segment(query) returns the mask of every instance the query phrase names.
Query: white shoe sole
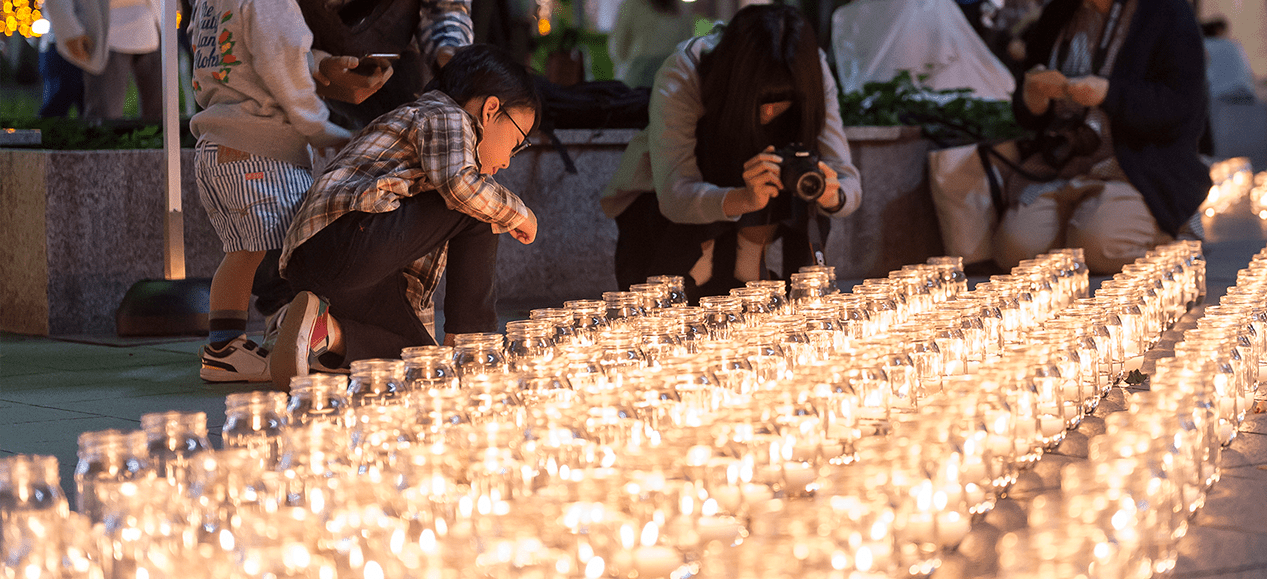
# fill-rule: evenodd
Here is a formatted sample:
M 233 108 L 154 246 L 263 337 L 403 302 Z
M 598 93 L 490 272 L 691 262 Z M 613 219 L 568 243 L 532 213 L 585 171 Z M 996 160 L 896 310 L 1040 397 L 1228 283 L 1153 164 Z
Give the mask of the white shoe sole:
M 200 369 L 200 376 L 204 381 L 218 383 L 242 382 L 253 383 L 272 382 L 271 374 L 261 374 L 253 376 L 245 376 L 239 373 L 220 369 L 204 367 Z
M 280 326 L 274 352 L 270 353 L 271 378 L 277 388 L 289 389 L 291 377 L 309 375 L 308 359 L 312 325 L 306 322 L 316 315 L 321 300 L 313 293 L 304 290 L 290 304 Z

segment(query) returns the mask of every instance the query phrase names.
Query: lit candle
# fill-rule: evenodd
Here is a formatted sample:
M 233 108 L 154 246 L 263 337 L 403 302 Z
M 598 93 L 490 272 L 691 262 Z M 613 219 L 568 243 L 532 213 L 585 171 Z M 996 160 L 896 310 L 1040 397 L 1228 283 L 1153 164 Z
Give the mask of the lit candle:
M 661 546 L 644 546 L 636 549 L 633 554 L 633 563 L 640 576 L 653 577 L 664 577 L 682 565 L 683 559 L 674 549 Z
M 701 543 L 707 543 L 716 540 L 728 544 L 732 543 L 739 533 L 739 524 L 731 517 L 700 517 L 697 522 L 697 530 Z

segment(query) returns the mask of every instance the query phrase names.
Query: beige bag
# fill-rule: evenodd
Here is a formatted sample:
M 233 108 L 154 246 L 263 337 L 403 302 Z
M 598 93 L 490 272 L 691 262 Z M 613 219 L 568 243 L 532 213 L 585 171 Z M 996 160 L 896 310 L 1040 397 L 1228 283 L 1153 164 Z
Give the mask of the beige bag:
M 963 257 L 965 265 L 988 260 L 993 258 L 992 238 L 1000 217 L 1007 205 L 1003 193 L 1008 164 L 1016 164 L 1019 156 L 1016 141 L 1011 140 L 996 144 L 982 143 L 931 151 L 928 159 L 930 189 L 938 218 L 946 255 Z M 1001 156 L 1006 162 L 998 163 Z

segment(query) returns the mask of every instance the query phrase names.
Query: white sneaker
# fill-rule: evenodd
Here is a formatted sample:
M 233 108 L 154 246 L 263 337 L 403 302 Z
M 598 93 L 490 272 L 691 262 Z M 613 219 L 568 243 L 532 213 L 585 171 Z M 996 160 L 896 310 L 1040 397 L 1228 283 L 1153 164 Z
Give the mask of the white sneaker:
M 268 352 L 244 336 L 239 336 L 217 351 L 206 345 L 200 348 L 201 367 L 200 374 L 201 378 L 209 382 L 267 382 L 271 380 Z
M 288 302 L 271 315 L 266 317 L 266 326 L 260 347 L 268 352 L 274 351 L 277 338 L 280 331 L 280 325 L 281 321 L 284 317 L 289 304 Z
M 330 334 L 331 318 L 328 312 L 329 304 L 310 291 L 302 291 L 292 300 L 284 316 L 280 316 L 278 335 L 271 365 L 271 377 L 276 387 L 283 389 L 289 388 L 291 377 L 308 375 L 312 371 L 332 371 L 323 366 L 317 358 L 328 351 L 333 341 Z

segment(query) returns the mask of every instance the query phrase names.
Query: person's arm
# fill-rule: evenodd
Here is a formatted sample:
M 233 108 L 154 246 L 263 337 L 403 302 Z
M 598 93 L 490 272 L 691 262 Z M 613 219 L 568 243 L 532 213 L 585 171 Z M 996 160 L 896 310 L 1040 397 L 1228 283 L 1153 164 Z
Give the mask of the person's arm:
M 352 136 L 349 131 L 328 121 L 329 111 L 317 95 L 315 83 L 308 65 L 308 57 L 312 43 L 312 36 L 297 6 L 291 3 L 284 9 L 277 9 L 271 6 L 263 10 L 253 2 L 244 5 L 244 29 L 249 36 L 248 46 L 253 58 L 252 67 L 285 114 L 288 122 L 315 147 L 343 146 Z
M 86 30 L 75 14 L 73 0 L 45 0 L 42 7 L 43 14 L 48 21 L 58 41 L 63 42 L 86 34 Z
M 1150 14 L 1141 8 L 1136 17 L 1151 17 L 1161 21 L 1152 23 L 1146 28 L 1135 26 L 1132 30 L 1133 36 L 1144 32 L 1149 46 L 1124 46 L 1115 63 L 1105 99 L 1101 105 L 1112 121 L 1115 129 L 1123 129 L 1140 139 L 1152 142 L 1167 141 L 1175 138 L 1193 117 L 1205 114 L 1205 66 L 1203 46 L 1195 20 L 1188 22 L 1178 13 L 1182 10 L 1191 11 L 1181 2 L 1164 2 L 1156 8 L 1159 14 Z M 1132 58 L 1123 59 L 1129 53 Z
M 843 217 L 851 214 L 858 209 L 862 200 L 862 194 L 859 171 L 852 163 L 850 150 L 844 132 L 839 103 L 838 89 L 824 53 L 820 49 L 820 62 L 823 69 L 824 94 L 826 114 L 824 127 L 818 138 L 819 158 L 836 173 L 836 178 L 839 183 L 839 206 L 822 206 L 822 213 L 835 217 Z
M 424 0 L 421 4 L 424 12 L 421 25 L 427 28 L 420 31 L 418 37 L 427 40 L 427 45 L 417 47 L 423 55 L 434 55 L 435 63 L 424 63 L 428 65 L 444 66 L 452 56 L 456 49 L 474 43 L 473 23 L 470 14 L 472 0 Z
M 440 114 L 426 114 L 418 122 L 419 126 L 413 135 L 425 181 L 436 188 L 444 199 L 447 207 L 492 225 L 493 232 L 498 234 L 519 229 L 531 220 L 535 237 L 535 216 L 516 195 L 487 176 L 480 173 L 476 154 L 476 141 L 474 124 L 464 112 L 456 110 Z
M 672 221 L 680 223 L 707 223 L 738 220 L 738 216 L 728 216 L 723 209 L 724 197 L 735 188 L 717 186 L 703 180 L 695 155 L 696 137 L 696 126 L 704 111 L 701 99 L 699 80 L 695 65 L 684 51 L 680 49 L 668 59 L 657 74 L 650 101 L 648 133 L 653 180 L 662 214 Z M 698 39 L 689 42 L 702 42 Z

